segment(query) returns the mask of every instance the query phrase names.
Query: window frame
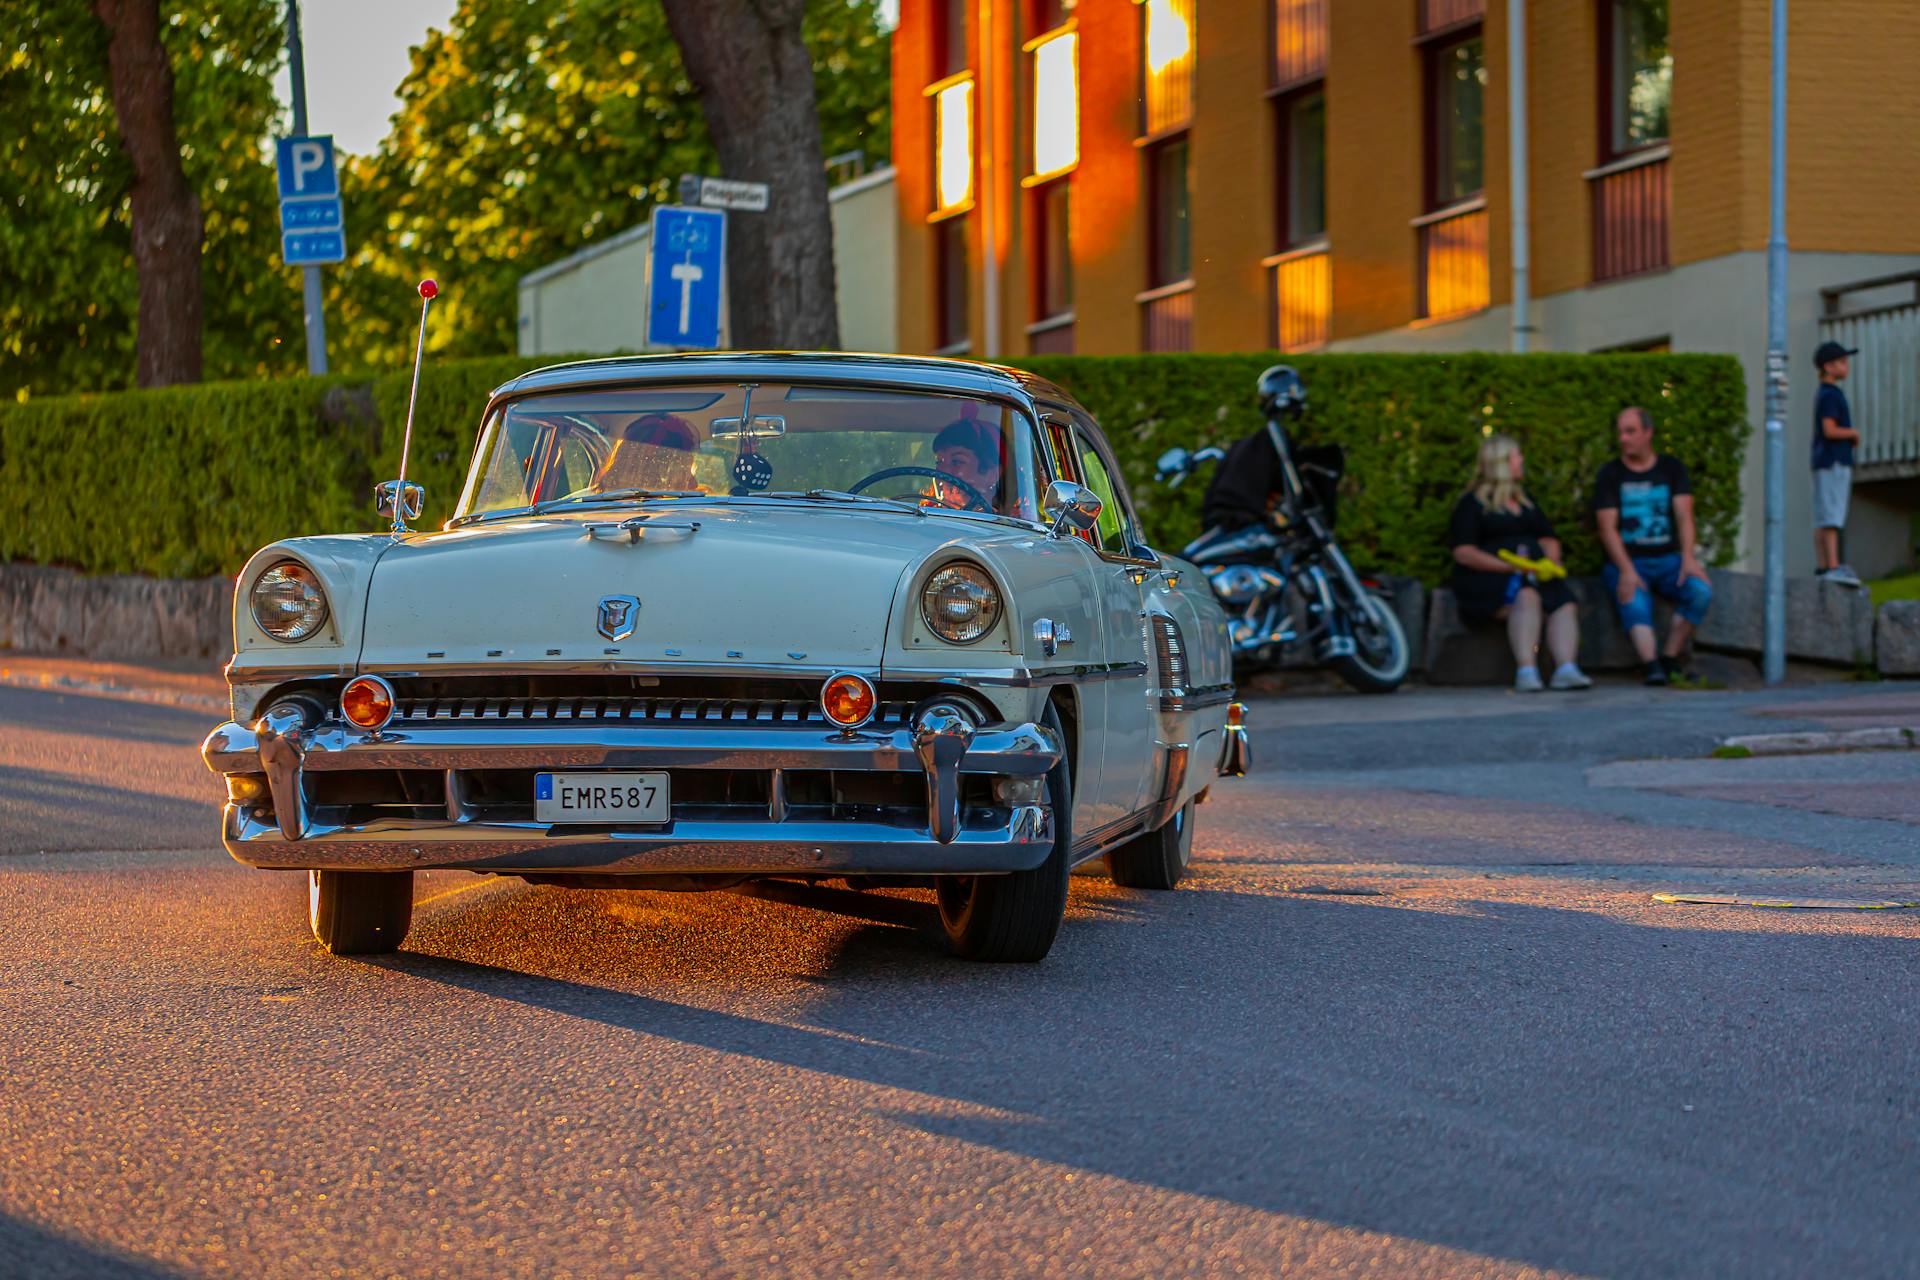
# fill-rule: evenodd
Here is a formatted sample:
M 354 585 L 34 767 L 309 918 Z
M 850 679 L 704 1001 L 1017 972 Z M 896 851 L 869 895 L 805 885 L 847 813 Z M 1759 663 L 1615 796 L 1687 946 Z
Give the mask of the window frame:
M 1142 148 L 1147 177 L 1146 287 L 1148 292 L 1171 287 L 1192 281 L 1192 209 L 1190 132 L 1183 129 L 1158 139 Z M 1176 147 L 1182 150 L 1183 223 L 1185 227 L 1184 271 L 1163 277 L 1161 273 L 1163 238 L 1161 199 L 1164 188 L 1161 175 L 1161 157 Z
M 1484 24 L 1477 20 L 1440 29 L 1421 41 L 1420 48 L 1423 65 L 1423 101 L 1422 122 L 1424 174 L 1422 196 L 1423 211 L 1430 213 L 1460 206 L 1485 197 L 1486 177 L 1485 85 L 1482 86 L 1480 184 L 1475 190 L 1461 194 L 1442 194 L 1443 161 L 1448 158 L 1445 141 L 1450 114 L 1442 111 L 1443 67 L 1449 54 L 1468 43 L 1479 43 L 1481 68 L 1487 64 Z
M 1040 325 L 1072 318 L 1075 313 L 1073 281 L 1073 259 L 1070 240 L 1072 196 L 1072 174 L 1065 173 L 1029 188 L 1029 234 L 1031 270 L 1030 292 L 1032 324 Z M 1058 306 L 1049 306 L 1047 283 L 1055 258 L 1053 235 L 1055 220 L 1049 212 L 1049 201 L 1057 195 L 1063 199 L 1067 226 L 1060 228 L 1060 249 L 1065 259 L 1065 297 Z
M 1620 48 L 1622 30 L 1620 9 L 1628 0 L 1598 0 L 1597 49 L 1596 153 L 1602 166 L 1671 145 L 1671 96 L 1668 105 L 1669 115 L 1667 136 L 1640 143 L 1625 144 L 1622 137 L 1625 109 L 1624 84 L 1621 77 L 1624 69 Z M 1671 51 L 1671 13 L 1669 9 L 1668 47 Z
M 954 354 L 971 350 L 971 277 L 972 269 L 969 220 L 964 211 L 937 220 L 931 228 L 934 238 L 933 267 L 934 325 L 935 353 Z M 959 272 L 957 276 L 958 330 L 950 332 L 948 322 L 954 318 L 954 281 L 949 270 L 951 247 L 949 241 L 955 237 L 958 241 Z
M 1285 253 L 1326 242 L 1328 235 L 1326 203 L 1326 87 L 1324 78 L 1301 82 L 1273 94 L 1274 158 L 1274 253 Z M 1293 128 L 1294 112 L 1312 98 L 1319 98 L 1322 117 L 1321 157 L 1321 227 L 1310 235 L 1296 235 L 1293 223 L 1295 187 L 1295 140 Z

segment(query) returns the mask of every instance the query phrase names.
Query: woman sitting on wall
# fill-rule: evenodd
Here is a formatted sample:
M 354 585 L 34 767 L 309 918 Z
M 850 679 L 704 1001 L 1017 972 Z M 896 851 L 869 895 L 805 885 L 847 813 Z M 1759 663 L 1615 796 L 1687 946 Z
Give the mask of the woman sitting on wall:
M 1564 579 L 1561 545 L 1549 520 L 1523 487 L 1523 455 L 1517 442 L 1507 435 L 1492 435 L 1481 444 L 1475 485 L 1459 499 L 1451 516 L 1449 541 L 1455 563 L 1452 584 L 1461 615 L 1472 621 L 1504 621 L 1517 668 L 1514 688 L 1524 693 L 1544 689 L 1536 655 L 1543 628 L 1556 666 L 1549 683 L 1554 690 L 1586 689 L 1593 683 L 1577 666 L 1578 624 L 1575 601 Z

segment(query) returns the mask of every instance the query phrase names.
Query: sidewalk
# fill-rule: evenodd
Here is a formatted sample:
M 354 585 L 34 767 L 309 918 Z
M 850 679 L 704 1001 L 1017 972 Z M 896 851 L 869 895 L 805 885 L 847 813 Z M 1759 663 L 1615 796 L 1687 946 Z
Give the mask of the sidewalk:
M 224 711 L 229 703 L 227 685 L 219 669 L 196 664 L 145 665 L 26 654 L 0 649 L 0 686 L 106 695 L 137 701 L 217 711 Z

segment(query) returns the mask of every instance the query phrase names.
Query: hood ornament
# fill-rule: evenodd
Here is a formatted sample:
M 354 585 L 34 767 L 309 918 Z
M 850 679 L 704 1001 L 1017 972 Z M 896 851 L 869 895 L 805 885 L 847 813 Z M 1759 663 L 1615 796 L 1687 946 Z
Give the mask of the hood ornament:
M 422 300 L 421 317 L 398 476 L 395 480 L 382 482 L 376 486 L 376 509 L 381 516 L 391 514 L 393 521 L 390 532 L 397 536 L 410 532 L 406 521 L 418 518 L 425 502 L 423 486 L 405 480 L 423 351 L 426 323 L 431 302 L 438 294 L 437 282 L 429 277 L 418 284 L 418 292 Z
M 636 597 L 628 595 L 611 595 L 600 598 L 597 608 L 597 631 L 608 640 L 619 641 L 629 638 L 634 632 L 641 603 Z

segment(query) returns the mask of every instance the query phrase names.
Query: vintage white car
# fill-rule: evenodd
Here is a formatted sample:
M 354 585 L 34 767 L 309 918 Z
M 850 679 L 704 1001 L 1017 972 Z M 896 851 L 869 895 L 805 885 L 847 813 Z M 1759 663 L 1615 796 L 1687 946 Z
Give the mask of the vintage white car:
M 1216 776 L 1245 771 L 1247 746 L 1233 694 L 1226 620 L 1197 570 L 1145 545 L 1109 448 L 1089 414 L 1056 386 L 1022 371 L 948 360 L 850 355 L 716 354 L 601 360 L 533 371 L 492 393 L 457 510 L 442 532 L 406 532 L 419 487 L 391 481 L 381 487 L 395 533 L 291 538 L 254 554 L 237 580 L 231 721 L 211 732 L 202 754 L 227 781 L 223 842 L 242 864 L 309 871 L 312 931 L 334 953 L 392 951 L 410 927 L 413 871 L 446 867 L 585 888 L 714 889 L 770 878 L 931 887 L 954 950 L 984 960 L 1039 960 L 1056 937 L 1072 866 L 1103 855 L 1119 884 L 1171 889 L 1189 862 L 1193 810 Z

